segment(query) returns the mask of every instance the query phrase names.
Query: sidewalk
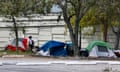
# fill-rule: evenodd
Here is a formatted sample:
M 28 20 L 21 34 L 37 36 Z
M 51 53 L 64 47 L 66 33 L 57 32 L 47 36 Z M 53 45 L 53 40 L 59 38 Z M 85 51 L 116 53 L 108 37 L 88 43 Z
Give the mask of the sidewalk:
M 29 65 L 27 66 L 32 65 L 45 65 L 54 64 L 58 64 L 73 65 L 90 65 L 105 64 L 116 65 L 120 65 L 120 61 L 108 60 L 110 61 L 104 60 L 106 61 L 102 60 L 89 60 L 85 59 L 87 60 L 80 59 L 74 60 L 76 59 L 71 59 L 61 58 L 47 57 L 38 57 L 28 56 L 24 56 L 20 55 L 22 56 L 8 56 L 4 57 L 6 56 L 0 57 L 0 66 L 5 65 Z

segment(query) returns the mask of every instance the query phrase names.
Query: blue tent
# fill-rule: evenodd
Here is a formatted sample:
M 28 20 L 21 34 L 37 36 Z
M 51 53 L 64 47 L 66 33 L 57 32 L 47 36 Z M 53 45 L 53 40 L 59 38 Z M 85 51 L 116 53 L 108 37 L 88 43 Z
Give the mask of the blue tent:
M 40 50 L 43 50 L 45 52 L 49 50 L 50 51 L 50 55 L 53 56 L 67 56 L 67 53 L 65 47 L 64 49 L 65 43 L 57 41 L 54 41 L 52 40 L 47 42 L 42 46 L 41 45 Z

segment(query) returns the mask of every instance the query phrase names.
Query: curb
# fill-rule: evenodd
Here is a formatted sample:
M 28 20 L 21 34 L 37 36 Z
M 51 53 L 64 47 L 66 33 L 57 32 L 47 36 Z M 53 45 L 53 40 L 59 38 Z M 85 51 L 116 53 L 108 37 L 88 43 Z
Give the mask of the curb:
M 22 58 L 26 56 L 23 55 L 6 55 L 2 56 L 2 58 Z
M 97 65 L 98 64 L 103 64 L 116 65 L 120 65 L 120 61 L 95 61 Z
M 67 62 L 64 64 L 69 65 L 96 65 L 98 63 L 94 62 L 90 61 L 92 62 L 81 62 L 75 61 L 73 62 Z
M 39 65 L 44 65 L 57 64 L 70 65 L 95 65 L 104 64 L 108 65 L 106 64 L 111 65 L 120 65 L 120 62 L 118 61 L 49 61 L 45 62 L 6 62 L 0 63 L 0 66 L 5 65 L 13 65 L 22 66 L 26 66 Z
M 18 63 L 16 62 L 3 62 L 2 65 L 16 65 Z
M 120 65 L 120 62 L 116 62 L 108 61 L 101 61 L 103 62 L 99 61 L 93 61 L 87 62 L 73 61 L 50 61 L 48 62 L 38 62 L 34 63 L 36 62 L 29 63 L 23 62 L 25 63 L 18 63 L 15 65 L 22 65 L 20 66 L 25 65 L 47 65 L 54 64 L 58 64 L 71 65 L 95 65 L 102 64 L 115 65 Z
M 48 65 L 52 63 L 48 62 L 36 62 L 28 63 L 24 62 L 22 63 L 17 63 L 15 64 L 19 66 L 23 66 L 34 65 Z

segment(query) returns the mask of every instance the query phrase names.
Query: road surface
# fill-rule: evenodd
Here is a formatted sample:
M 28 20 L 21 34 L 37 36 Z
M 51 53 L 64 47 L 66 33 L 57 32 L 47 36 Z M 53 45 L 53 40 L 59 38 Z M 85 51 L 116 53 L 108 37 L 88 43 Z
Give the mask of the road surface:
M 48 65 L 39 65 L 25 66 L 10 65 L 6 65 L 0 66 L 0 72 L 104 72 L 105 69 L 110 69 L 112 71 L 116 71 L 114 72 L 120 71 L 119 67 L 120 65 L 113 65 L 111 66 L 107 64 L 103 64 L 91 65 L 72 65 L 58 64 L 50 64 Z

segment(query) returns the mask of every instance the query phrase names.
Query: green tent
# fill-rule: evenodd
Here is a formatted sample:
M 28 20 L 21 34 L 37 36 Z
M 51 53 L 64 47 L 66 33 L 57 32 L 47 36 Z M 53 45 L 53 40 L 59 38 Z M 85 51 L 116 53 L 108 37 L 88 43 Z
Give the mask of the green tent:
M 101 41 L 91 41 L 88 45 L 86 49 L 88 52 L 92 50 L 92 49 L 95 45 L 104 46 L 109 49 L 112 49 L 108 43 Z
M 112 49 L 108 43 L 101 41 L 91 41 L 88 45 L 86 49 L 86 50 L 89 54 L 89 57 L 116 57 Z

